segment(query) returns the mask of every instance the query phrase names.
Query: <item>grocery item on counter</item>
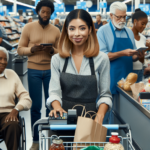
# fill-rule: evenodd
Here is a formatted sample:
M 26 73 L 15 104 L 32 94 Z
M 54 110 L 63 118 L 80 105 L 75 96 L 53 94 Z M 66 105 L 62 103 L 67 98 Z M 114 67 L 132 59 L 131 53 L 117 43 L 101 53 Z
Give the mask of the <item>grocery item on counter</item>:
M 129 74 L 126 79 L 126 82 L 128 82 L 132 84 L 136 82 L 138 77 L 138 75 L 134 73 L 129 73 Z
M 131 87 L 130 86 L 136 82 L 138 77 L 138 75 L 134 73 L 130 73 L 127 77 L 125 81 L 125 79 L 121 79 L 118 83 L 119 87 L 123 88 L 125 91 L 131 91 Z
M 150 92 L 150 77 L 148 80 L 148 84 L 147 82 L 146 85 L 139 91 L 142 92 Z
M 116 132 L 112 132 L 111 135 L 112 135 L 110 139 L 109 138 L 109 143 L 106 144 L 104 148 L 104 150 L 124 150 L 124 146 L 123 148 L 122 144 L 120 144 L 120 138 L 118 137 L 118 133 Z
M 52 142 L 52 143 L 49 150 L 65 150 L 63 143 L 63 140 L 59 139 L 54 139 Z
M 140 92 L 139 100 L 140 104 L 144 106 L 146 109 L 150 111 L 150 92 L 142 92 L 141 94 Z
M 135 83 L 130 86 L 131 87 L 132 95 L 133 93 L 133 98 L 136 100 L 138 100 L 139 94 L 140 92 L 145 86 L 143 82 L 139 82 L 141 83 Z
M 123 88 L 125 81 L 125 79 L 123 77 L 118 83 L 119 87 Z

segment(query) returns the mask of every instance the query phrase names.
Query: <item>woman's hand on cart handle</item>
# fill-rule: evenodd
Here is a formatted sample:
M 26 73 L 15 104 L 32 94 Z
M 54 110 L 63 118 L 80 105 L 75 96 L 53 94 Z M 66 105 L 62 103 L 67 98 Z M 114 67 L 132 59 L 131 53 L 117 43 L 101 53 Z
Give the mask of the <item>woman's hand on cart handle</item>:
M 59 102 L 60 101 L 54 100 L 56 101 L 53 101 L 51 105 L 52 105 L 53 109 L 52 111 L 51 109 L 51 113 L 50 111 L 49 116 L 55 116 L 53 117 L 57 118 L 57 114 L 55 113 L 59 112 L 61 117 L 63 116 L 63 113 L 67 113 L 61 106 Z

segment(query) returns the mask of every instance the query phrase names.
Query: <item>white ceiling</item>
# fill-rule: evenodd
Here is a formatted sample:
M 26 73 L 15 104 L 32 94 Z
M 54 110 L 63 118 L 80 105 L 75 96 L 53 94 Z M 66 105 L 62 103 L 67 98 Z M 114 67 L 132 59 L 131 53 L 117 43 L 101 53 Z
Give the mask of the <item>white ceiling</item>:
M 67 5 L 75 5 L 77 0 L 61 0 Z M 36 3 L 34 1 L 30 0 L 17 0 L 17 1 L 25 3 L 30 5 L 34 5 Z M 5 1 L 6 0 L 2 0 L 0 1 L 4 4 L 2 5 L 11 5 L 13 4 Z M 108 4 L 110 4 L 116 0 L 114 0 L 106 0 Z M 90 0 L 95 4 L 97 4 L 97 0 Z M 145 0 L 147 4 L 148 2 L 150 5 L 150 0 Z M 125 1 L 123 0 L 117 0 L 118 1 Z M 139 0 L 141 1 L 142 4 L 143 2 L 143 0 Z M 131 4 L 131 2 L 127 3 L 130 4 Z M 55 0 L 51 0 L 52 2 Z M 83 0 L 85 1 L 87 0 Z

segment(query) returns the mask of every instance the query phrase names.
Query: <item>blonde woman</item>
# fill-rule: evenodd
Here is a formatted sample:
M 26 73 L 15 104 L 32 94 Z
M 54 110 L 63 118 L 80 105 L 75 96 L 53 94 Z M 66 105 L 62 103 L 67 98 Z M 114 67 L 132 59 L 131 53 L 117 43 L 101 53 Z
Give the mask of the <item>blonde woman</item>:
M 53 56 L 52 59 L 51 66 L 52 74 L 49 87 L 49 97 L 47 101 L 47 104 L 50 109 L 52 109 L 49 115 L 52 116 L 54 115 L 56 118 L 56 112 L 59 112 L 61 116 L 69 109 L 71 109 L 75 104 L 80 104 L 85 106 L 87 111 L 91 110 L 96 111 L 99 119 L 98 123 L 102 124 L 104 117 L 106 113 L 112 106 L 112 97 L 110 91 L 110 69 L 108 56 L 102 52 L 99 51 L 99 46 L 94 25 L 91 17 L 89 13 L 84 10 L 77 9 L 70 12 L 65 21 L 58 47 L 59 53 Z M 80 107 L 76 107 L 78 116 L 81 115 L 81 111 Z M 99 94 L 101 96 L 96 103 L 96 100 Z

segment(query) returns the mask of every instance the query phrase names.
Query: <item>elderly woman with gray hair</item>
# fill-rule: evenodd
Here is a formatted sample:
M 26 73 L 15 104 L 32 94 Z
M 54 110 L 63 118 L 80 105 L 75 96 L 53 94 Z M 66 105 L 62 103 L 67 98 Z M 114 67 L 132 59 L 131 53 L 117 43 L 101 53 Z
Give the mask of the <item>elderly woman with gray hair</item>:
M 9 59 L 9 57 L 8 53 L 6 49 L 2 47 L 0 47 L 0 134 L 2 135 L 5 142 L 8 150 L 17 150 L 19 145 L 20 137 L 22 131 L 18 120 L 18 115 L 19 111 L 25 110 L 29 110 L 31 107 L 32 102 L 30 98 L 28 93 L 23 86 L 18 76 L 14 71 L 10 69 L 6 69 L 7 64 Z M 17 96 L 19 100 L 16 106 L 15 103 L 15 96 Z

